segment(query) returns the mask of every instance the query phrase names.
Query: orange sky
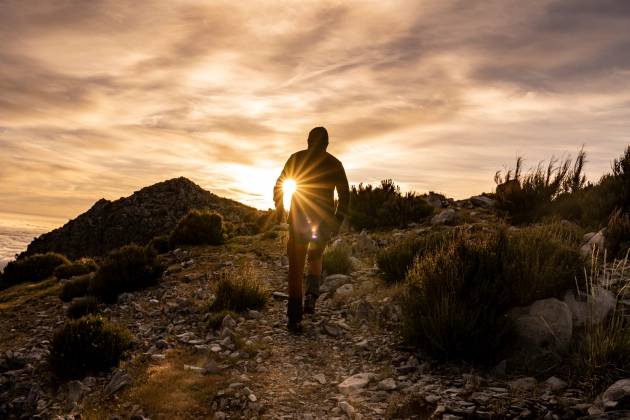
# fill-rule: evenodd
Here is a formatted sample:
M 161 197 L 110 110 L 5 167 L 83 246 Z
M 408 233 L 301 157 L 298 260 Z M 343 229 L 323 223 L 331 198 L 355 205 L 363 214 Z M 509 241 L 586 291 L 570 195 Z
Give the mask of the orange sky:
M 618 0 L 533 1 L 314 1 L 198 2 L 180 0 L 24 2 L 0 0 L 0 211 L 65 219 L 76 216 L 101 197 L 116 199 L 149 184 L 172 177 L 186 176 L 215 193 L 263 208 L 271 205 L 272 184 L 289 154 L 305 146 L 308 130 L 317 125 L 327 126 L 332 140 L 329 150 L 344 162 L 351 182 L 373 182 L 390 177 L 407 189 L 436 190 L 458 198 L 493 189 L 493 174 L 521 154 L 531 166 L 553 154 L 574 153 L 585 143 L 589 158 L 587 173 L 593 180 L 609 169 L 611 159 L 621 154 L 630 137 L 630 2 Z

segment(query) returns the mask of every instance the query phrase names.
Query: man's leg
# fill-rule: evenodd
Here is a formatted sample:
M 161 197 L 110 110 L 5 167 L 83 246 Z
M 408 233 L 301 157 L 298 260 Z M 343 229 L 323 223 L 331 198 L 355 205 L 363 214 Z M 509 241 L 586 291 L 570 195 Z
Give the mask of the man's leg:
M 323 256 L 325 245 L 317 242 L 311 242 L 308 251 L 308 262 L 306 283 L 306 294 L 304 308 L 305 313 L 313 314 L 315 311 L 315 304 L 318 297 L 321 279 Z
M 303 294 L 302 285 L 305 262 L 308 244 L 298 239 L 295 234 L 291 231 L 287 245 L 287 251 L 289 262 L 288 291 L 289 296 L 288 305 L 288 323 L 289 329 L 295 330 L 299 330 L 299 325 L 302 319 L 302 302 Z

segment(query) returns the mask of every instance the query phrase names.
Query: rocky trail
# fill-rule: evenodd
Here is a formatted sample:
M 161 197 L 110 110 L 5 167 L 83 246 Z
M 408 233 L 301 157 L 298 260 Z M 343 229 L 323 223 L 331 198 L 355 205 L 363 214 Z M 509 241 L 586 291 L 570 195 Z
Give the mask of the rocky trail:
M 103 316 L 128 327 L 135 336 L 135 348 L 118 369 L 107 374 L 59 384 L 48 373 L 46 357 L 53 329 L 64 322 L 64 307 L 56 295 L 58 286 L 48 281 L 30 294 L 32 301 L 18 301 L 16 297 L 2 297 L 0 315 L 0 418 L 29 418 L 162 419 L 178 418 L 253 419 L 360 419 L 402 418 L 469 419 L 523 418 L 566 419 L 587 416 L 593 400 L 558 378 L 505 377 L 500 365 L 491 372 L 431 363 L 401 344 L 397 328 L 400 314 L 396 286 L 386 286 L 379 277 L 373 261 L 375 242 L 366 235 L 348 234 L 341 239 L 352 245 L 355 270 L 349 276 L 329 275 L 323 283 L 317 314 L 306 318 L 304 334 L 297 336 L 286 333 L 286 266 L 282 238 L 239 237 L 220 247 L 197 247 L 181 249 L 163 256 L 169 267 L 158 286 L 119 297 L 118 303 L 103 308 Z M 274 293 L 264 310 L 223 317 L 217 330 L 208 327 L 208 306 L 212 298 L 214 283 L 224 270 L 234 270 L 263 279 Z

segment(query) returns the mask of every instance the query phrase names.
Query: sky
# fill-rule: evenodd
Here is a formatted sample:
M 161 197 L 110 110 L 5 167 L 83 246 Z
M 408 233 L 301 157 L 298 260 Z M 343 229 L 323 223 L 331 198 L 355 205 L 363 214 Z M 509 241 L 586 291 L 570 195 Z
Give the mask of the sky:
M 623 0 L 392 1 L 228 1 L 148 0 L 138 1 L 75 0 L 0 0 L 0 213 L 67 220 L 88 209 L 98 198 L 116 199 L 160 180 L 184 175 L 212 192 L 264 209 L 272 205 L 272 186 L 289 154 L 305 147 L 309 129 L 324 125 L 330 133 L 330 152 L 344 162 L 351 184 L 391 178 L 406 190 L 441 192 L 458 199 L 494 189 L 493 174 L 523 155 L 527 168 L 553 156 L 575 155 L 583 144 L 588 154 L 587 175 L 594 181 L 610 169 L 610 163 L 630 142 L 630 2 Z

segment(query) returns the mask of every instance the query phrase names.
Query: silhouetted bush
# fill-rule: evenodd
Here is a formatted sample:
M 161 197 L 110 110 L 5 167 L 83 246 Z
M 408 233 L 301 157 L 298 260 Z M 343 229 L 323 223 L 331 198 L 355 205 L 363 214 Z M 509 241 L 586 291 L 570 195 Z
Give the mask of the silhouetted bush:
M 98 270 L 98 265 L 93 259 L 89 258 L 83 258 L 73 262 L 69 264 L 64 264 L 59 266 L 54 270 L 53 275 L 58 279 L 68 279 L 72 277 L 87 274 Z
M 426 253 L 436 251 L 451 239 L 454 233 L 449 231 L 434 231 L 425 233 L 421 236 L 405 239 L 377 252 L 377 265 L 384 275 L 385 280 L 392 282 L 396 282 L 404 279 L 415 258 L 423 256 Z
M 50 364 L 54 373 L 59 377 L 65 379 L 80 378 L 90 374 L 97 373 L 117 366 L 125 350 L 131 348 L 131 334 L 125 328 L 111 323 L 98 316 L 88 316 L 75 320 L 71 320 L 54 332 L 50 356 Z
M 152 252 L 156 254 L 163 254 L 168 252 L 173 249 L 169 240 L 169 236 L 165 235 L 160 236 L 156 236 L 147 244 L 147 248 Z
M 382 180 L 380 186 L 375 187 L 361 184 L 357 187 L 352 186 L 351 190 L 348 219 L 350 225 L 355 229 L 360 230 L 366 228 L 393 227 L 406 227 L 409 223 L 422 221 L 433 213 L 433 208 L 422 198 L 413 193 L 409 192 L 403 195 L 398 187 L 390 180 Z
M 97 299 L 93 296 L 85 296 L 74 299 L 69 306 L 66 312 L 66 316 L 72 319 L 78 319 L 87 315 L 94 314 L 98 313 L 98 303 Z
M 505 313 L 512 307 L 531 303 L 535 300 L 558 295 L 568 289 L 575 287 L 575 278 L 582 270 L 581 260 L 577 250 L 552 234 L 545 234 L 544 226 L 512 232 L 491 232 L 463 233 L 456 235 L 443 246 L 418 258 L 407 273 L 407 283 L 403 307 L 404 336 L 410 341 L 437 359 L 459 359 L 476 361 L 492 361 L 500 348 L 505 344 L 509 326 Z
M 335 274 L 348 274 L 352 271 L 351 250 L 350 246 L 344 243 L 340 243 L 329 247 L 324 251 L 323 258 L 323 269 L 328 275 Z
M 630 213 L 624 213 L 620 210 L 616 210 L 611 216 L 606 231 L 606 245 L 609 256 L 613 258 L 624 258 L 630 247 Z
M 52 276 L 54 271 L 58 266 L 71 263 L 66 257 L 57 253 L 50 252 L 45 254 L 35 254 L 18 260 L 10 261 L 4 269 L 2 279 L 2 287 L 7 287 L 16 284 L 26 282 L 37 282 Z
M 223 244 L 223 220 L 220 214 L 204 211 L 192 210 L 178 222 L 170 237 L 170 242 L 172 246 L 183 245 L 200 245 L 204 244 L 215 245 Z
M 60 299 L 65 302 L 69 302 L 73 299 L 77 297 L 81 297 L 86 295 L 88 291 L 92 275 L 87 274 L 80 276 L 76 277 L 70 280 L 65 281 L 62 285 L 60 293 Z
M 137 290 L 157 284 L 164 269 L 158 262 L 154 253 L 143 247 L 132 244 L 120 248 L 111 252 L 105 259 L 102 265 L 91 281 L 88 292 L 104 302 L 111 303 L 115 302 L 119 294 Z
M 255 271 L 250 267 L 247 266 L 239 269 L 228 269 L 222 273 L 221 277 L 216 287 L 215 293 L 216 297 L 210 308 L 213 312 L 226 310 L 237 312 L 242 312 L 248 309 L 261 309 L 266 303 L 269 296 L 269 292 L 265 285 L 256 275 Z

